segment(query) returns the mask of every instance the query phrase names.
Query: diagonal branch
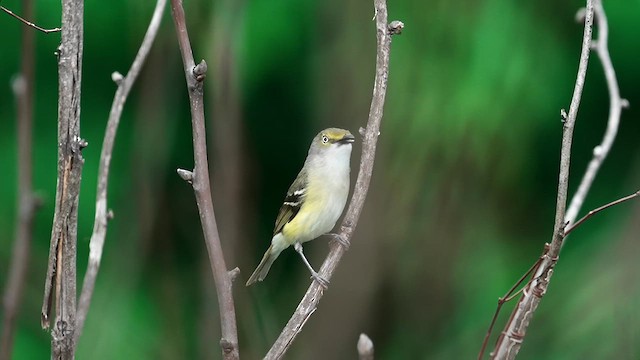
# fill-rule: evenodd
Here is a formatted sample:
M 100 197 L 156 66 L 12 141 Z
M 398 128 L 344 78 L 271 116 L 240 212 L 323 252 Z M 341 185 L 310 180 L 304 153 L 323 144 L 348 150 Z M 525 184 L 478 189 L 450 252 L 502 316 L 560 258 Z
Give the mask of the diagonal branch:
M 55 321 L 52 333 L 52 359 L 74 359 L 74 340 L 76 308 L 76 260 L 78 203 L 82 170 L 84 162 L 81 152 L 88 144 L 80 138 L 80 104 L 83 44 L 83 16 L 84 4 L 83 0 L 62 0 L 62 25 L 61 44 L 57 51 L 58 59 L 59 86 L 58 93 L 58 170 L 55 209 L 52 231 L 49 257 L 41 318 L 42 327 L 48 328 L 51 320 L 51 307 L 55 304 Z
M 220 313 L 222 338 L 220 342 L 224 359 L 239 359 L 236 317 L 232 291 L 232 274 L 236 274 L 235 268 L 231 273 L 227 270 L 218 232 L 214 211 L 210 187 L 210 180 L 208 166 L 205 123 L 203 99 L 203 83 L 207 68 L 206 62 L 202 60 L 196 67 L 188 34 L 182 0 L 171 0 L 171 9 L 183 62 L 191 108 L 193 135 L 194 157 L 194 172 L 178 169 L 179 175 L 192 184 L 197 204 L 216 288 Z
M 146 33 L 141 45 L 128 73 L 124 78 L 117 71 L 111 75 L 118 87 L 112 104 L 106 129 L 100 159 L 96 200 L 96 208 L 93 232 L 90 241 L 90 251 L 87 269 L 84 279 L 82 289 L 79 300 L 76 318 L 77 322 L 75 336 L 76 344 L 82 332 L 92 297 L 100 265 L 103 248 L 107 230 L 107 223 L 113 214 L 107 210 L 107 190 L 109 170 L 115 139 L 123 108 L 131 88 L 135 82 L 146 59 L 157 34 L 166 5 L 166 0 L 158 0 Z
M 17 196 L 18 200 L 14 245 L 10 263 L 8 278 L 3 297 L 3 318 L 0 336 L 0 360 L 10 360 L 12 351 L 14 331 L 23 295 L 28 270 L 32 239 L 33 221 L 38 201 L 34 195 L 32 186 L 33 180 L 32 142 L 34 70 L 34 32 L 26 27 L 22 27 L 21 67 L 20 73 L 12 83 L 12 88 L 17 101 L 18 171 L 18 192 Z M 23 10 L 27 17 L 33 17 L 33 0 L 22 0 Z
M 17 19 L 24 24 L 35 29 L 44 33 L 48 33 L 59 32 L 61 31 L 61 28 L 55 28 L 47 29 L 39 26 L 34 23 L 29 21 L 22 17 L 14 13 L 9 9 L 5 7 L 0 5 L 0 9 L 9 15 Z M 25 17 L 32 17 L 32 14 L 27 11 L 25 11 Z
M 567 230 L 566 228 L 565 235 L 567 236 L 573 231 L 587 220 L 598 213 L 611 207 L 618 205 L 622 203 L 633 199 L 640 196 L 640 190 L 634 193 L 608 203 L 604 205 L 590 211 L 584 216 L 580 219 L 571 225 L 567 225 Z
M 387 22 L 387 13 L 386 0 L 374 0 L 376 18 L 377 40 L 377 49 L 376 72 L 372 100 L 366 129 L 361 129 L 361 133 L 364 137 L 359 171 L 353 195 L 346 214 L 341 226 L 339 236 L 347 241 L 351 238 L 359 219 L 366 198 L 373 169 L 377 141 L 382 118 L 388 78 L 391 35 L 400 34 L 404 26 L 403 22 L 397 21 Z M 323 287 L 316 282 L 312 283 L 280 335 L 266 355 L 264 359 L 278 359 L 282 358 L 311 315 L 316 311 L 319 302 L 323 295 Z M 319 272 L 324 279 L 330 280 L 339 262 L 347 249 L 336 242 L 332 247 Z

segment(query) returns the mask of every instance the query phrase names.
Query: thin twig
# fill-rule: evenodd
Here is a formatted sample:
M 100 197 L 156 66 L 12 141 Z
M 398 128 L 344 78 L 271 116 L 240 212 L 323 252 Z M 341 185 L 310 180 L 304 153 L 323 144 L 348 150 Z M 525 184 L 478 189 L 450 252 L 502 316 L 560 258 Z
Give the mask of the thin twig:
M 566 234 L 567 217 L 566 210 L 572 137 L 585 79 L 591 45 L 594 10 L 594 0 L 587 0 L 586 9 L 584 13 L 584 30 L 580 60 L 577 78 L 568 115 L 562 117 L 564 123 L 562 140 L 558 192 L 556 206 L 556 213 L 553 236 L 548 252 L 544 257 L 533 276 L 532 281 L 528 284 L 503 331 L 499 338 L 492 354 L 493 359 L 515 359 L 520 348 L 531 320 L 539 303 L 546 292 Z
M 387 9 L 385 0 L 374 0 L 376 13 L 377 49 L 376 72 L 372 100 L 366 129 L 362 129 L 361 133 L 364 137 L 359 171 L 353 195 L 345 216 L 341 225 L 339 236 L 348 241 L 351 237 L 359 219 L 368 190 L 374 163 L 376 146 L 382 117 L 386 92 L 389 67 L 389 59 L 391 40 L 391 35 L 400 34 L 404 26 L 403 22 L 397 21 L 387 24 Z M 309 287 L 301 301 L 283 330 L 265 357 L 265 359 L 278 359 L 282 358 L 307 321 L 317 308 L 319 302 L 323 295 L 323 287 L 314 281 Z M 330 280 L 339 262 L 346 251 L 345 247 L 336 242 L 333 245 L 319 272 L 324 279 Z
M 582 179 L 578 189 L 572 199 L 566 214 L 565 221 L 570 225 L 574 222 L 583 204 L 593 182 L 602 164 L 606 158 L 615 140 L 619 126 L 622 109 L 628 106 L 628 101 L 621 98 L 618 84 L 614 68 L 609 54 L 608 45 L 608 35 L 609 31 L 607 18 L 604 9 L 600 0 L 595 0 L 594 5 L 595 20 L 598 32 L 598 36 L 592 45 L 601 62 L 604 71 L 610 99 L 607 127 L 601 143 L 593 149 L 593 157 L 588 166 Z
M 52 359 L 74 359 L 74 349 L 76 306 L 76 260 L 78 203 L 83 163 L 82 149 L 88 145 L 80 136 L 80 104 L 83 43 L 83 0 L 62 0 L 62 25 L 61 44 L 57 51 L 59 82 L 58 97 L 58 171 L 55 208 L 47 273 L 41 319 L 43 328 L 49 328 L 51 316 L 51 308 L 55 299 L 56 315 L 52 333 Z
M 193 135 L 194 157 L 195 166 L 192 175 L 192 185 L 195 195 L 217 292 L 220 315 L 222 337 L 220 342 L 224 359 L 239 359 L 236 317 L 232 291 L 232 280 L 226 265 L 221 245 L 215 217 L 210 187 L 210 179 L 208 167 L 206 137 L 203 101 L 203 83 L 207 68 L 206 61 L 201 61 L 196 67 L 188 34 L 182 0 L 171 0 L 171 9 L 183 62 L 191 108 Z
M 82 332 L 91 301 L 100 264 L 104 243 L 106 236 L 108 220 L 112 217 L 112 213 L 107 210 L 107 195 L 109 170 L 115 139 L 123 108 L 131 88 L 135 82 L 155 40 L 166 5 L 166 0 L 157 0 L 153 15 L 141 45 L 128 73 L 124 78 L 117 71 L 112 76 L 118 87 L 113 100 L 106 128 L 100 159 L 96 200 L 96 207 L 93 231 L 89 245 L 90 251 L 88 263 L 78 304 L 76 322 L 77 320 L 75 339 L 76 344 Z
M 29 263 L 33 226 L 33 221 L 37 205 L 37 201 L 32 188 L 33 173 L 32 144 L 33 102 L 34 66 L 34 32 L 24 26 L 22 30 L 21 66 L 20 73 L 12 83 L 13 92 L 17 102 L 18 174 L 18 201 L 14 244 L 8 276 L 3 299 L 3 319 L 0 336 L 0 360 L 9 360 L 11 357 L 15 327 L 21 304 Z M 22 7 L 27 17 L 31 17 L 33 13 L 33 0 L 22 0 Z
M 55 28 L 49 29 L 43 28 L 27 20 L 12 12 L 12 11 L 5 7 L 0 5 L 0 9 L 2 10 L 9 15 L 17 19 L 26 25 L 31 27 L 44 33 L 48 33 L 59 32 L 61 31 L 61 28 Z M 33 15 L 31 14 L 27 14 L 26 17 L 30 17 Z M 27 11 L 24 12 L 27 13 Z
M 584 222 L 594 215 L 608 208 L 622 203 L 632 199 L 636 197 L 640 196 L 640 190 L 632 194 L 606 204 L 588 212 L 585 216 L 573 224 L 569 226 L 565 232 L 565 236 L 568 236 L 570 232 L 571 232 L 578 227 Z

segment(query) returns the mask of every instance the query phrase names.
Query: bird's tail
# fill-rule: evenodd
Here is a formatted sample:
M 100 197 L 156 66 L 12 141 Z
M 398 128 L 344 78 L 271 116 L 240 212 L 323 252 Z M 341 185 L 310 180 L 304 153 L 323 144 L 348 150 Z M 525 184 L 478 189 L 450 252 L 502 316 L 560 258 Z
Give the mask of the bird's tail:
M 272 244 L 265 253 L 261 261 L 253 273 L 247 281 L 246 286 L 250 286 L 257 281 L 263 281 L 267 275 L 273 263 L 277 258 L 282 250 L 275 249 Z

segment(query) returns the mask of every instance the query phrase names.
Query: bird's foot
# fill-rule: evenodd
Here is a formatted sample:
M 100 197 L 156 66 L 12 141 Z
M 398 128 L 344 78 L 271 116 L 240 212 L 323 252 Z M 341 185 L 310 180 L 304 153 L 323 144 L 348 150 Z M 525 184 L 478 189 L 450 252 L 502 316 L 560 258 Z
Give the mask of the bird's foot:
M 346 251 L 350 248 L 350 241 L 344 235 L 336 233 L 327 233 L 326 235 L 330 236 L 334 239 L 331 240 L 334 241 L 338 243 L 343 246 Z
M 329 282 L 329 281 L 318 274 L 317 272 L 313 271 L 310 278 L 314 280 L 325 290 L 328 288 Z

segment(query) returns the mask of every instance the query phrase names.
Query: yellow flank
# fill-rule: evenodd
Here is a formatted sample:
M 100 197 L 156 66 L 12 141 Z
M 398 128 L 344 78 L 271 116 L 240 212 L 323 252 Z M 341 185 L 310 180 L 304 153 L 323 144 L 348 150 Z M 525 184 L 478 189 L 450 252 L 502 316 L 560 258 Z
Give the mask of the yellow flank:
M 317 189 L 308 188 L 305 200 L 300 210 L 292 220 L 283 227 L 282 232 L 288 245 L 292 245 L 296 242 L 304 242 L 312 240 L 330 230 L 317 228 L 323 225 L 318 223 L 318 217 L 325 212 L 327 196 L 322 196 L 316 191 L 311 191 Z

